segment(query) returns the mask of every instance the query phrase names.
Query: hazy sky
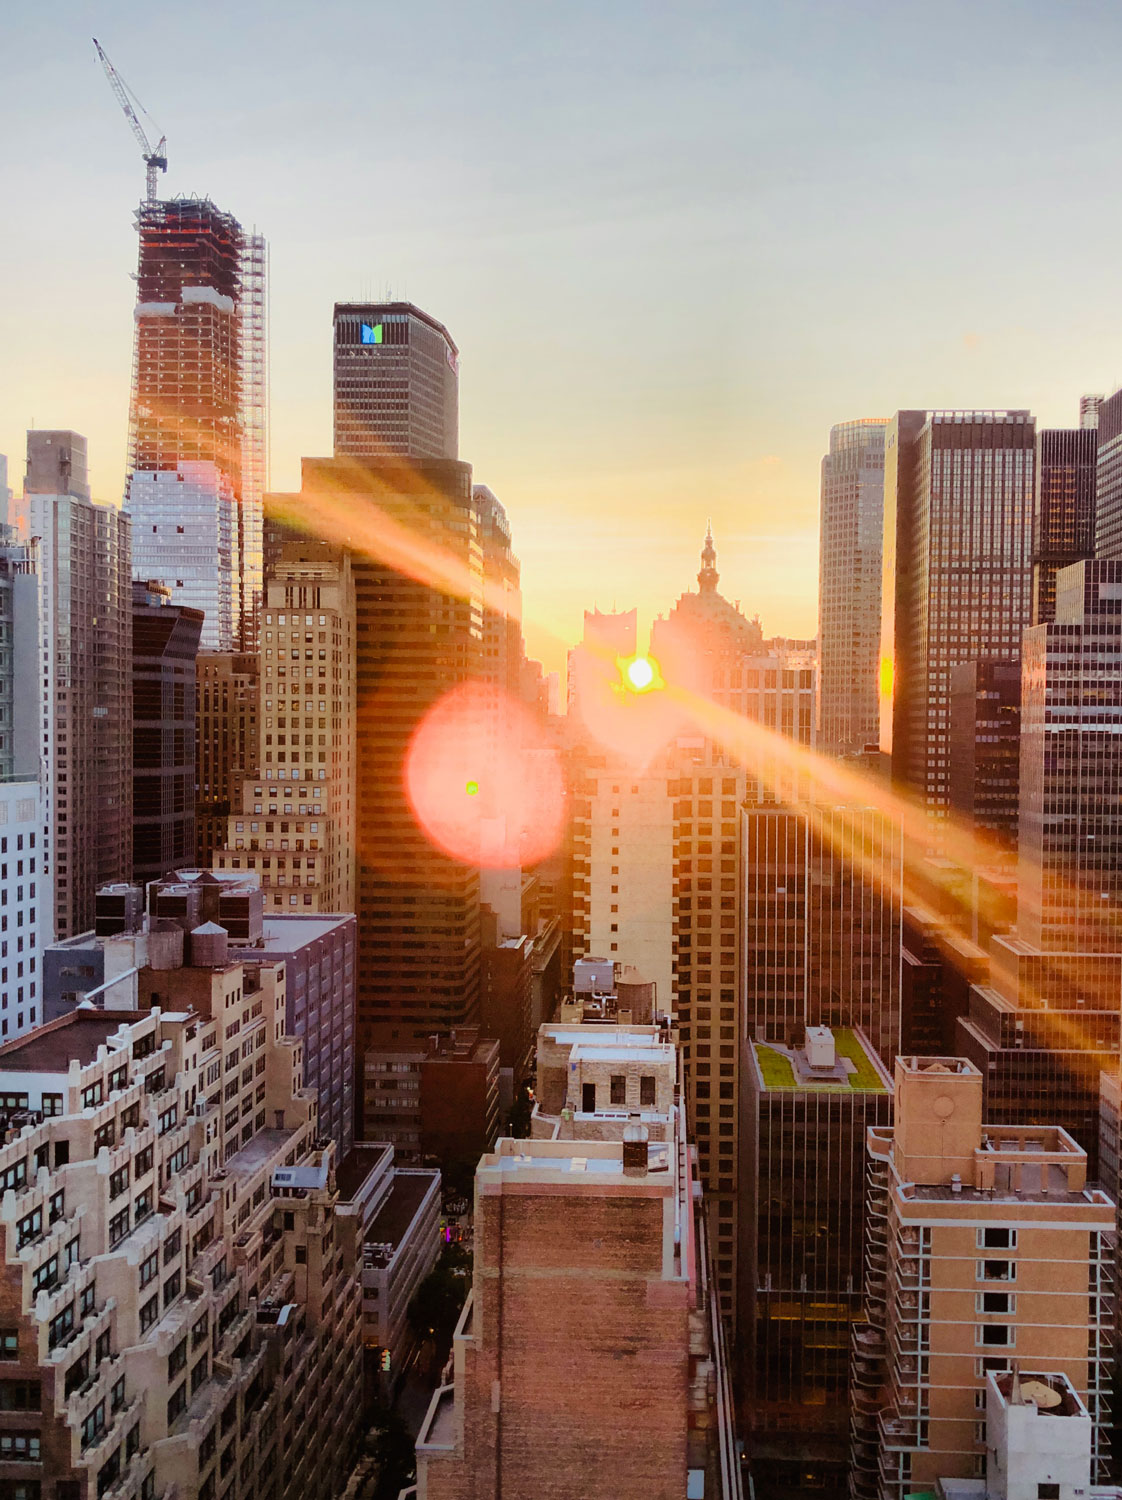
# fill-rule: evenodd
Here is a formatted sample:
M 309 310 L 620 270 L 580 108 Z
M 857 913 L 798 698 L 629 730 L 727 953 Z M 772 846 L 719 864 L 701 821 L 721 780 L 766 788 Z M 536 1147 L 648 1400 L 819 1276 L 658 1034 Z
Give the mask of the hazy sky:
M 1080 394 L 1122 383 L 1122 312 L 1117 291 L 1122 202 L 1117 191 L 1122 11 L 1112 0 L 691 2 L 410 0 L 144 3 L 4 0 L 0 12 L 4 81 L 0 136 L 0 444 L 19 483 L 26 426 L 71 426 L 89 435 L 96 494 L 119 496 L 124 468 L 136 248 L 131 213 L 143 189 L 143 164 L 91 48 L 94 33 L 170 140 L 165 192 L 206 194 L 270 238 L 273 487 L 295 487 L 301 455 L 330 452 L 330 319 L 334 299 L 407 296 L 446 322 L 461 348 L 461 453 L 507 505 L 522 562 L 529 645 L 557 665 L 560 638 L 575 639 L 584 606 L 637 606 L 648 621 L 693 583 L 706 517 L 712 515 L 724 590 L 773 632 L 808 635 L 816 628 L 818 467 L 831 423 L 908 406 L 1028 406 L 1046 424 L 1074 424 Z

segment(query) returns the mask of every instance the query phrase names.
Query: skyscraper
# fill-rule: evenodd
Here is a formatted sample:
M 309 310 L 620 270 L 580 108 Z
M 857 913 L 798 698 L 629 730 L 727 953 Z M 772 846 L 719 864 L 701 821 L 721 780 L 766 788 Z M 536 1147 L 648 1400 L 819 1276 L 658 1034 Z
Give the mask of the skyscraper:
M 140 885 L 193 862 L 196 848 L 195 811 L 196 761 L 196 660 L 203 618 L 200 612 L 172 602 L 167 586 L 134 581 L 132 594 L 133 794 L 133 879 Z
M 486 679 L 515 701 L 519 695 L 523 652 L 521 624 L 522 609 L 520 564 L 513 551 L 511 528 L 504 506 L 486 485 L 473 485 L 473 499 L 477 514 L 483 558 L 485 593 L 483 617 L 483 668 Z
M 819 660 L 818 747 L 830 755 L 858 751 L 879 738 L 878 670 L 880 646 L 881 569 L 884 493 L 884 449 L 886 422 L 880 418 L 836 424 L 830 432 L 830 451 L 822 460 L 821 487 L 819 582 Z
M 197 660 L 197 790 L 196 813 L 197 851 L 195 862 L 201 869 L 211 866 L 215 852 L 225 844 L 228 831 L 228 818 L 240 793 L 243 777 L 257 768 L 260 746 L 258 737 L 259 659 L 256 652 L 236 653 L 201 652 Z
M 744 1067 L 743 1224 L 738 1261 L 739 1347 L 748 1388 L 744 1405 L 751 1426 L 750 1463 L 756 1490 L 774 1500 L 813 1492 L 844 1495 L 846 1489 L 850 1325 L 860 1314 L 864 1274 L 865 1135 L 868 1127 L 891 1125 L 892 1081 L 865 1036 L 851 1028 L 812 1027 L 792 1046 L 749 1043 Z
M 370 1046 L 387 1027 L 409 1042 L 473 1022 L 477 1017 L 480 975 L 479 871 L 441 851 L 419 823 L 405 787 L 405 763 L 411 739 L 427 710 L 458 685 L 481 677 L 483 634 L 483 569 L 469 465 L 436 460 L 375 463 L 340 458 L 303 460 L 303 489 L 291 508 L 345 514 L 357 540 L 350 554 L 356 610 L 357 910 L 359 922 L 358 1049 Z M 458 574 L 463 593 L 409 575 L 370 550 L 383 526 L 440 555 L 442 567 Z M 267 572 L 291 529 L 270 521 L 266 528 Z
M 1033 418 L 1025 411 L 898 411 L 886 434 L 882 617 L 882 693 L 891 692 L 891 701 L 882 701 L 881 724 L 882 747 L 892 753 L 892 776 L 924 802 L 934 844 L 950 801 L 950 671 L 957 663 L 977 660 L 1016 660 L 1030 612 L 1035 433 Z
M 100 884 L 127 879 L 131 873 L 133 825 L 132 778 L 132 611 L 129 515 L 114 507 L 91 503 L 86 477 L 86 441 L 73 432 L 37 431 L 28 433 L 28 463 L 21 519 L 22 534 L 39 538 L 42 672 L 42 749 L 45 768 L 50 870 L 54 888 L 53 934 L 65 938 L 93 926 L 95 891 Z
M 1095 556 L 1111 560 L 1122 559 L 1122 389 L 1101 402 L 1098 417 L 1098 443 L 1095 510 Z
M 134 519 L 134 570 L 140 579 L 159 579 L 172 589 L 174 602 L 204 611 L 203 645 L 208 649 L 229 651 L 248 640 L 262 585 L 262 501 L 265 479 L 265 249 L 260 236 L 247 236 L 236 219 L 205 198 L 147 202 L 138 209 L 139 250 L 135 361 L 126 503 Z
M 1033 543 L 1032 624 L 1041 624 L 1054 618 L 1056 570 L 1093 555 L 1095 540 L 1096 478 L 1099 434 L 1097 427 L 1083 426 L 1076 429 L 1044 429 L 1037 432 Z
M 1019 804 L 1020 712 L 1021 674 L 1019 661 L 972 661 L 951 667 L 950 678 L 949 748 L 949 794 L 952 811 L 1002 858 L 1011 858 L 1017 847 Z
M 407 302 L 335 304 L 334 315 L 334 454 L 378 461 L 395 456 L 402 458 L 455 460 L 458 456 L 458 350 L 446 328 L 427 313 Z

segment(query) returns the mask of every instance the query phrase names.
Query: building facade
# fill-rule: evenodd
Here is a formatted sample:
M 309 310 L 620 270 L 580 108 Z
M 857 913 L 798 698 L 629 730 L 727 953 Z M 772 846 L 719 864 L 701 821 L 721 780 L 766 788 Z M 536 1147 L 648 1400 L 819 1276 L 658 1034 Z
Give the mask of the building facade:
M 1031 557 L 1035 456 L 1035 423 L 1027 411 L 900 411 L 890 422 L 886 437 L 882 612 L 882 748 L 892 754 L 892 777 L 919 798 L 926 810 L 932 844 L 937 847 L 950 800 L 950 672 L 959 663 L 979 660 L 1016 661 L 1023 629 L 1031 619 Z
M 1115 560 L 1122 559 L 1122 389 L 1101 401 L 1098 411 L 1098 445 L 1096 471 L 1096 494 L 1094 555 L 1100 559 Z
M 1033 541 L 1032 624 L 1037 625 L 1054 619 L 1056 573 L 1060 568 L 1094 556 L 1098 440 L 1098 427 L 1083 425 L 1075 429 L 1042 429 L 1037 433 Z
M 234 792 L 235 810 L 228 819 L 225 846 L 214 859 L 216 869 L 257 871 L 270 909 L 344 913 L 355 910 L 356 729 L 355 606 L 350 560 L 347 552 L 315 539 L 289 542 L 269 564 L 264 609 L 260 611 L 256 765 Z
M 816 1026 L 807 1028 L 802 1045 L 749 1043 L 744 1070 L 742 1236 L 738 1268 L 738 1347 L 746 1389 L 742 1407 L 754 1486 L 773 1500 L 794 1500 L 808 1491 L 844 1497 L 848 1486 L 849 1330 L 860 1312 L 864 1281 L 865 1134 L 868 1127 L 891 1125 L 892 1080 L 861 1031 Z
M 446 328 L 422 310 L 406 302 L 335 304 L 333 322 L 334 348 L 334 454 L 379 462 L 390 458 L 455 460 L 458 456 L 458 350 Z
M 244 779 L 256 769 L 260 748 L 258 724 L 260 660 L 256 652 L 240 653 L 203 652 L 197 658 L 197 735 L 196 754 L 197 776 L 196 815 L 197 847 L 195 862 L 201 869 L 212 866 L 215 852 L 225 846 L 230 819 Z
M 879 720 L 878 680 L 880 645 L 881 569 L 884 493 L 884 447 L 886 422 L 882 419 L 865 419 L 832 426 L 829 453 L 822 459 L 821 484 L 819 582 L 818 747 L 829 754 L 853 753 L 878 740 Z
M 131 529 L 128 515 L 115 508 L 91 503 L 86 483 L 86 439 L 70 432 L 41 431 L 28 433 L 28 464 L 20 527 L 23 537 L 38 537 L 42 668 L 41 732 L 48 842 L 41 922 L 43 935 L 68 936 L 92 927 L 95 891 L 100 883 L 129 878 L 132 864 L 132 644 Z
M 1001 860 L 1012 860 L 1017 847 L 1019 806 L 1021 668 L 1019 661 L 976 661 L 952 666 L 950 673 L 949 718 L 949 805 L 952 814 Z
M 273 965 L 249 976 L 238 963 L 178 971 L 176 1011 L 80 1010 L 0 1049 L 7 1126 L 1 1151 L 9 1212 L 0 1231 L 6 1268 L 3 1442 L 11 1485 L 88 1499 L 111 1492 L 141 1500 L 174 1490 L 184 1497 L 338 1495 L 357 1451 L 361 1387 L 359 1248 L 337 1220 L 333 1149 L 318 1147 L 315 1099 L 300 1088 L 300 1045 L 283 1034 L 283 970 Z
M 851 1494 L 858 1500 L 898 1500 L 947 1476 L 985 1477 L 987 1461 L 987 1378 L 992 1372 L 1045 1368 L 1065 1374 L 1093 1417 L 1096 1466 L 1101 1474 L 1112 1359 L 1115 1208 L 1106 1194 L 1087 1185 L 1087 1156 L 1062 1129 L 983 1125 L 982 1074 L 963 1058 L 919 1057 L 895 1062 L 895 1125 L 868 1130 L 865 1319 L 853 1326 Z
M 531 1140 L 502 1140 L 476 1172 L 473 1289 L 453 1342 L 453 1377 L 435 1393 L 417 1439 L 417 1500 L 446 1500 L 504 1493 L 560 1500 L 577 1494 L 589 1500 L 669 1500 L 688 1493 L 737 1500 L 742 1490 L 732 1435 L 723 1333 L 710 1296 L 703 1219 L 695 1202 L 683 1111 L 674 1102 L 675 1050 L 639 1028 L 566 1027 L 562 1080 L 578 1053 L 580 1083 L 535 1112 Z M 611 1104 L 614 1074 L 627 1103 Z M 597 1093 L 593 1109 L 583 1107 L 589 1081 Z M 621 1380 L 621 1367 L 643 1371 L 635 1381 Z M 641 1107 L 642 1078 L 648 1078 L 649 1103 Z
M 193 862 L 196 850 L 195 806 L 196 786 L 196 661 L 203 622 L 201 612 L 171 602 L 171 592 L 165 585 L 134 582 L 132 594 L 133 803 L 133 879 L 142 884 Z

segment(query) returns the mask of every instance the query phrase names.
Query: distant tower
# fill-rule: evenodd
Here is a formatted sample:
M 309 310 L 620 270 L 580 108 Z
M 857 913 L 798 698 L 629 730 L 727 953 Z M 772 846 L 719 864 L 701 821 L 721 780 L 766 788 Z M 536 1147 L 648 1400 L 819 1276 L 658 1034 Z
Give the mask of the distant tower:
M 173 603 L 204 611 L 203 648 L 226 651 L 251 643 L 262 586 L 262 503 L 266 481 L 265 244 L 205 198 L 146 202 L 138 209 L 139 253 L 135 359 L 126 504 L 134 519 L 134 576 L 144 581 L 159 580 L 171 589 Z
M 377 460 L 396 457 L 415 459 L 456 459 L 458 455 L 458 350 L 445 326 L 409 302 L 335 304 L 334 316 L 334 455 Z
M 1099 422 L 1099 412 L 1104 400 L 1103 395 L 1084 395 L 1080 400 L 1080 414 L 1079 427 L 1084 428 L 1097 429 Z
M 819 667 L 818 742 L 826 754 L 858 752 L 878 738 L 878 668 L 881 602 L 881 561 L 884 484 L 885 420 L 867 419 L 837 424 L 831 429 L 829 453 L 822 459 L 821 478 L 819 585 Z
M 1094 425 L 1082 421 L 1078 429 L 1042 430 L 1037 433 L 1033 541 L 1032 624 L 1046 623 L 1054 618 L 1056 573 L 1060 568 L 1093 556 L 1096 506 L 1096 473 L 1099 438 L 1096 409 Z

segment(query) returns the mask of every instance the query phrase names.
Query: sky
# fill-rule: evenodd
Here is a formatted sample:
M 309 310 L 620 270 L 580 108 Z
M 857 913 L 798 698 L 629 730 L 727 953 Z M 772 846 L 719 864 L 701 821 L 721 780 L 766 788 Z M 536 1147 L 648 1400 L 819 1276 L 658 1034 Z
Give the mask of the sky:
M 4 80 L 0 138 L 0 445 L 18 485 L 27 426 L 71 427 L 88 434 L 95 496 L 119 498 L 124 474 L 136 251 L 132 213 L 144 187 L 144 166 L 91 47 L 96 36 L 169 140 L 163 192 L 208 195 L 270 240 L 271 486 L 297 488 L 300 456 L 330 452 L 332 302 L 389 295 L 413 300 L 446 323 L 461 349 L 461 455 L 506 505 L 522 565 L 528 648 L 557 668 L 586 608 L 637 607 L 647 623 L 694 583 L 707 518 L 712 517 L 722 589 L 773 634 L 811 635 L 816 627 L 819 464 L 833 423 L 914 406 L 1027 407 L 1046 425 L 1075 425 L 1080 394 L 1122 384 L 1122 305 L 1115 293 L 1122 201 L 1116 191 L 1122 11 L 1112 0 L 806 0 L 669 3 L 665 0 L 398 0 L 165 4 L 8 1 L 0 10 Z

